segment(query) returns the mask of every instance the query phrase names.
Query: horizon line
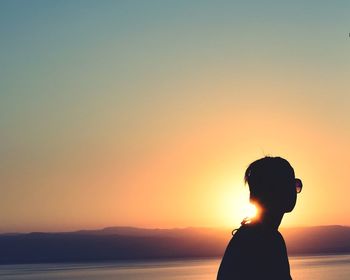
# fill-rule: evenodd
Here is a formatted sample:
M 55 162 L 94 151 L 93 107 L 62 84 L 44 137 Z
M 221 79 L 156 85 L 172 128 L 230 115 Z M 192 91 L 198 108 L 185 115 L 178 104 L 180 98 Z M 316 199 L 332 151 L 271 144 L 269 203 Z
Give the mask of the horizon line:
M 193 226 L 171 227 L 146 227 L 142 226 L 122 225 L 116 225 L 114 226 L 108 226 L 96 228 L 84 228 L 72 230 L 56 230 L 58 231 L 52 230 L 44 231 L 40 230 L 28 231 L 0 231 L 0 235 L 21 234 L 44 233 L 71 233 L 83 231 L 100 231 L 108 229 L 117 228 L 125 228 L 143 230 L 175 230 L 198 229 L 231 229 L 235 227 L 223 226 Z M 290 229 L 303 228 L 326 227 L 350 227 L 350 225 L 330 224 L 323 225 L 310 225 L 304 226 L 306 225 L 294 226 L 282 226 L 278 229 Z

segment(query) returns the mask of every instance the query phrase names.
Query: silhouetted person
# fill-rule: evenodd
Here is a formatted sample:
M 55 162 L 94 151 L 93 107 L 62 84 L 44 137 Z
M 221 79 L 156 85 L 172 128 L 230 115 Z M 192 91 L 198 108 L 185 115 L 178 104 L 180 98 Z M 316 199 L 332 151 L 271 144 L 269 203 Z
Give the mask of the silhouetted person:
M 245 181 L 249 186 L 251 203 L 256 205 L 258 209 L 258 215 L 251 220 L 244 219 L 241 226 L 234 234 L 227 247 L 218 271 L 217 280 L 248 279 L 291 279 L 289 263 L 285 243 L 283 238 L 278 229 L 284 214 L 292 211 L 296 203 L 296 195 L 301 191 L 302 185 L 301 180 L 295 178 L 294 171 L 288 161 L 279 157 L 265 157 L 250 164 L 245 173 Z

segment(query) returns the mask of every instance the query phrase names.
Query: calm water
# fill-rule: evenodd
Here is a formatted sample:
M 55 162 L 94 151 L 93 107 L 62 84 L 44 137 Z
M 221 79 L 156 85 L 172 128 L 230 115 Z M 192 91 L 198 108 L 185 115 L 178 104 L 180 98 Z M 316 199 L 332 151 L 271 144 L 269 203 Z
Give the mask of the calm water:
M 0 280 L 10 279 L 19 280 L 19 279 L 34 280 L 68 279 L 77 280 L 141 280 L 178 280 L 182 279 L 189 280 L 211 280 L 215 279 L 220 259 L 206 259 L 204 260 L 179 260 L 173 261 L 108 263 L 88 264 L 49 264 L 27 265 L 4 265 L 0 266 Z M 293 279 L 342 280 L 350 280 L 350 255 L 337 255 L 335 256 L 299 257 L 294 257 L 290 258 Z

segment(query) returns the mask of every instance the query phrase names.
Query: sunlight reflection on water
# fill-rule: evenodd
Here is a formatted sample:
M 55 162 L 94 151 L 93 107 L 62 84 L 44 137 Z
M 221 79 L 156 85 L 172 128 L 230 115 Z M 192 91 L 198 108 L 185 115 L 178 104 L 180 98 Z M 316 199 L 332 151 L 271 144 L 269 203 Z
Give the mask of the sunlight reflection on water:
M 71 264 L 42 264 L 20 265 L 0 265 L 0 280 L 18 280 L 22 279 L 31 280 L 51 279 L 90 280 L 161 280 L 167 279 L 172 280 L 178 280 L 182 279 L 191 280 L 211 280 L 216 279 L 216 274 L 220 261 L 219 259 L 200 259 L 196 260 L 151 261 L 143 262 L 93 263 Z M 313 256 L 291 257 L 290 262 L 292 274 L 294 280 L 304 279 L 333 280 L 343 280 L 350 279 L 350 255 L 335 255 L 333 256 Z

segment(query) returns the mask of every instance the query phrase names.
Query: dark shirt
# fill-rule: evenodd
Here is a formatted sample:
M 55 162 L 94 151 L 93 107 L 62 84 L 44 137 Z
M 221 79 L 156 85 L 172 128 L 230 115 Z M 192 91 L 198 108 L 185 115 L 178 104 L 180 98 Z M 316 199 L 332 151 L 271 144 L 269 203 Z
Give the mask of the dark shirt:
M 237 279 L 241 280 L 256 279 L 268 279 L 291 280 L 290 271 L 286 247 L 284 240 L 281 234 L 275 229 L 268 228 L 261 225 L 253 224 L 246 224 L 239 228 L 230 241 L 227 247 L 218 272 L 217 280 L 230 280 Z

